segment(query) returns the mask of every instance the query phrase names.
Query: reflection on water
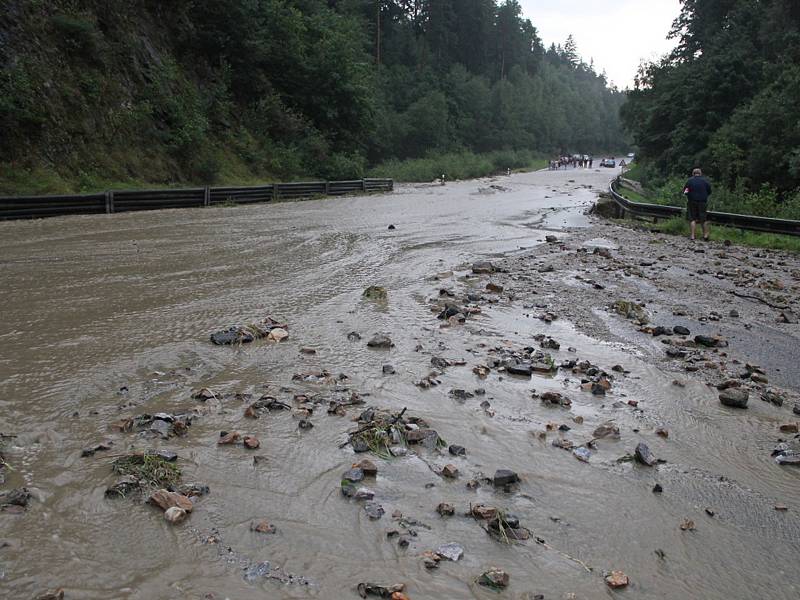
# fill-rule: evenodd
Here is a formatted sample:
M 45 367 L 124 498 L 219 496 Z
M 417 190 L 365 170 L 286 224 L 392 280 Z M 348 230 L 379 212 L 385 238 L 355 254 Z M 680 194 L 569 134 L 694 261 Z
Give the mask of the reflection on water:
M 0 592 L 11 597 L 31 597 L 47 588 L 66 587 L 68 598 L 261 598 L 354 597 L 357 582 L 406 583 L 411 598 L 494 598 L 496 594 L 473 583 L 480 572 L 495 564 L 511 573 L 510 597 L 609 597 L 601 572 L 618 568 L 630 575 L 635 598 L 797 598 L 798 505 L 785 514 L 773 510 L 774 501 L 796 502 L 798 477 L 772 464 L 762 442 L 775 427 L 754 412 L 733 417 L 705 401 L 711 392 L 699 383 L 681 388 L 627 349 L 587 339 L 566 323 L 544 324 L 501 302 L 457 329 L 442 329 L 425 301 L 443 287 L 462 288 L 459 276 L 473 259 L 513 252 L 543 241 L 547 228 L 588 225 L 582 211 L 608 175 L 569 171 L 532 173 L 501 179 L 508 192 L 477 194 L 481 182 L 402 188 L 392 195 L 232 208 L 197 209 L 0 223 L 0 306 L 0 432 L 18 435 L 6 440 L 6 455 L 13 468 L 3 489 L 26 485 L 35 497 L 26 515 L 0 514 L 5 547 L 0 550 Z M 255 421 L 242 417 L 247 403 L 233 394 L 271 394 L 288 402 L 301 390 L 325 400 L 336 394 L 332 387 L 291 381 L 293 373 L 321 369 L 350 376 L 342 385 L 362 393 L 369 404 L 423 417 L 449 442 L 468 448 L 464 459 L 427 452 L 394 460 L 375 459 L 380 471 L 372 486 L 387 515 L 375 522 L 339 492 L 339 476 L 355 459 L 350 448 L 339 449 L 358 407 L 348 417 L 328 416 L 323 402 L 311 418 L 315 428 L 304 431 L 290 412 L 272 412 Z M 622 410 L 576 390 L 575 376 L 477 379 L 471 367 L 486 360 L 486 349 L 509 341 L 524 346 L 546 328 L 564 347 L 605 368 L 621 362 L 631 372 L 615 385 L 616 396 L 647 401 L 645 413 Z M 177 451 L 186 481 L 202 481 L 212 488 L 183 526 L 168 526 L 158 510 L 126 499 L 106 500 L 112 456 L 149 446 Z M 109 423 L 132 414 L 201 410 L 186 437 L 159 441 L 108 431 Z M 474 520 L 461 516 L 472 502 L 499 506 L 514 514 L 547 544 L 505 545 L 491 539 Z M 279 345 L 259 342 L 236 349 L 208 344 L 209 332 L 269 316 L 289 322 L 291 339 Z M 537 437 L 548 422 L 569 424 L 568 438 L 584 443 L 598 424 L 613 418 L 621 428 L 621 440 L 601 440 L 588 465 Z M 517 493 L 465 489 L 466 480 L 505 467 L 518 471 L 523 481 Z M 310 586 L 244 580 L 242 567 L 262 561 L 313 581 Z M 464 545 L 465 557 L 428 572 L 419 555 L 449 541 Z M 432 355 L 467 361 L 446 370 L 440 386 L 424 391 L 412 384 L 430 371 Z M 261 439 L 259 463 L 245 449 L 215 444 L 221 430 L 255 434 Z M 616 461 L 643 439 L 666 464 L 650 469 Z M 573 400 L 572 413 L 531 400 L 530 389 L 567 391 Z M 394 510 L 420 522 L 408 548 L 401 548 L 385 532 L 399 527 Z M 397 346 L 389 351 L 369 350 L 364 342 L 375 332 L 388 332 Z M 360 292 L 372 283 L 388 288 L 386 307 L 363 300 Z M 486 394 L 459 403 L 447 394 L 452 388 L 485 388 Z M 113 450 L 81 458 L 82 447 L 112 438 Z M 254 519 L 275 523 L 278 534 L 265 536 L 249 531 Z M 453 462 L 462 474 L 454 481 L 441 479 L 433 470 Z M 456 505 L 457 515 L 444 520 L 434 511 L 440 501 Z M 204 386 L 221 398 L 200 404 L 191 394 Z M 677 526 L 685 518 L 695 519 L 697 532 L 683 532 Z M 656 425 L 670 428 L 668 441 L 652 434 Z M 494 418 L 479 407 L 482 399 L 490 401 Z M 393 364 L 397 375 L 382 375 L 382 365 Z M 351 330 L 361 333 L 362 341 L 347 341 Z M 300 347 L 316 348 L 316 354 L 299 354 Z M 650 493 L 656 480 L 665 493 Z

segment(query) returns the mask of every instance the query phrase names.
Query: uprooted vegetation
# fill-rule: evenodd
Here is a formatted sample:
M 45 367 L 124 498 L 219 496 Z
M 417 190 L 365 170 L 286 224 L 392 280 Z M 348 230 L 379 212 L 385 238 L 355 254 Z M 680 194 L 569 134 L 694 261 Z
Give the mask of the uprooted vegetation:
M 431 429 L 424 419 L 417 417 L 405 417 L 406 408 L 396 414 L 383 410 L 369 408 L 361 413 L 358 420 L 359 428 L 355 431 L 348 434 L 348 440 L 343 445 L 350 444 L 357 453 L 370 451 L 377 456 L 387 458 L 405 454 L 409 445 L 420 444 L 429 449 L 433 449 L 446 446 L 446 441 L 441 438 L 435 430 Z
M 181 469 L 175 464 L 155 454 L 143 453 L 134 453 L 117 457 L 112 464 L 112 471 L 123 478 L 108 490 L 109 495 L 116 495 L 125 496 L 132 491 L 139 490 L 166 488 L 177 485 L 181 479 Z M 119 486 L 119 482 L 126 485 Z

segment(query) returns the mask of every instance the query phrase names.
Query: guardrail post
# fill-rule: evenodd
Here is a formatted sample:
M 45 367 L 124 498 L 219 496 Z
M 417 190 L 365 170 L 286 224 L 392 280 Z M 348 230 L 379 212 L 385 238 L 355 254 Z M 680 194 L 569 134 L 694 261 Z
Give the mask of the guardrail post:
M 114 195 L 113 191 L 105 191 L 105 202 L 106 214 L 110 214 L 114 213 Z
M 362 184 L 362 191 L 365 192 L 367 191 L 366 180 L 367 179 L 363 179 L 361 180 Z
M 273 183 L 272 193 L 272 197 L 273 201 L 277 201 L 278 199 L 278 185 L 277 183 Z
M 325 195 L 328 196 L 330 195 L 330 181 L 326 180 L 325 183 Z
M 207 207 L 210 206 L 211 192 L 210 187 L 206 186 L 204 190 L 204 193 L 203 206 Z

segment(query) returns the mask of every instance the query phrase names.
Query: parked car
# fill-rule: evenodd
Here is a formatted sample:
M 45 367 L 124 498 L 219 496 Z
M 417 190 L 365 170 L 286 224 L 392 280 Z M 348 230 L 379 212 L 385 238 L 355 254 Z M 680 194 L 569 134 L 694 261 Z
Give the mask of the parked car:
M 601 167 L 614 168 L 616 167 L 616 161 L 612 158 L 605 158 L 601 161 L 600 165 Z

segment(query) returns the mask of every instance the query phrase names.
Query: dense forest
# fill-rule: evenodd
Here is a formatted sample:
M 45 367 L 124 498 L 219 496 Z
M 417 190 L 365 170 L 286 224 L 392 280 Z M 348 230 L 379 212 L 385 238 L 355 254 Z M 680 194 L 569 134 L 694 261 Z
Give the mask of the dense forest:
M 546 48 L 516 0 L 249 0 L 133 0 L 127 3 L 98 0 L 0 0 L 0 193 L 89 189 L 118 184 L 200 182 L 361 176 L 379 165 L 397 165 L 405 159 L 450 153 L 492 155 L 495 167 L 514 167 L 539 153 L 599 151 L 624 146 L 619 113 L 624 97 L 580 57 L 573 39 Z
M 682 8 L 671 33 L 678 45 L 671 54 L 656 62 L 643 65 L 622 112 L 623 121 L 630 130 L 639 149 L 640 175 L 652 185 L 664 185 L 670 175 L 685 177 L 694 166 L 700 166 L 720 187 L 717 199 L 728 197 L 727 204 L 746 212 L 800 218 L 800 16 L 800 3 L 796 0 L 682 0 Z M 667 182 L 673 189 L 681 185 Z

